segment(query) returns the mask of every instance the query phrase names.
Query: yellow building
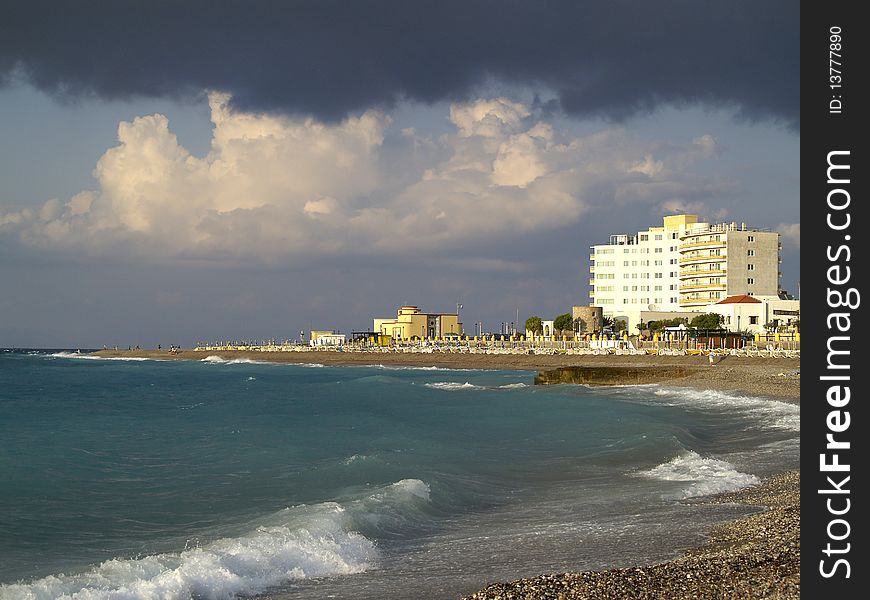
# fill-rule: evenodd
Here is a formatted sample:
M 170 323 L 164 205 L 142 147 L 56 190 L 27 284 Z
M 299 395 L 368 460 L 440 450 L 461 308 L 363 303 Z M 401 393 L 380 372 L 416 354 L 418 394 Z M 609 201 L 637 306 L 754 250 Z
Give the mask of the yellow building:
M 390 336 L 395 340 L 418 338 L 436 338 L 462 335 L 463 330 L 457 313 L 424 313 L 417 306 L 400 306 L 396 318 L 374 318 L 373 331 Z

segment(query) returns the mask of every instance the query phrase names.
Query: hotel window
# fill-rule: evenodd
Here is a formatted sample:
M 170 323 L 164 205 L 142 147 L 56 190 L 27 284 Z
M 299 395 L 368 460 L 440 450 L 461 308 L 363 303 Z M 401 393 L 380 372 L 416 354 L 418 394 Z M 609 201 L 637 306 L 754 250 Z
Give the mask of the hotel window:
M 638 291 L 638 286 L 632 286 L 632 291 Z
M 670 264 L 677 264 L 678 260 L 679 259 L 674 258 L 670 259 Z
M 671 253 L 672 252 L 677 250 L 677 246 L 671 246 L 670 249 Z
M 758 316 L 751 316 L 749 317 L 750 325 L 757 325 L 758 323 Z
M 662 299 L 660 298 L 655 298 L 653 303 L 660 304 L 662 303 Z
M 662 290 L 662 286 L 660 285 L 654 287 L 655 291 L 660 291 Z
M 629 266 L 629 261 L 623 261 L 623 265 L 625 266 Z
M 677 272 L 670 272 L 670 277 L 677 277 Z
M 637 273 L 632 273 L 631 276 L 632 279 L 636 279 L 637 277 Z
M 749 249 L 747 255 L 747 256 L 751 256 L 750 257 L 755 255 L 755 251 L 753 249 Z
M 623 299 L 623 303 L 626 304 L 630 303 L 628 302 L 630 301 L 626 298 L 627 299 Z
M 658 272 L 656 273 L 655 274 L 655 278 L 662 278 L 663 274 L 664 273 Z
M 676 297 L 672 297 L 670 300 L 671 303 L 676 303 L 678 299 Z
M 677 233 L 671 233 L 671 239 L 677 239 Z
M 623 291 L 627 291 L 629 290 L 629 286 L 623 286 Z
M 637 266 L 637 261 L 631 261 L 631 266 Z
M 747 284 L 750 285 L 754 284 L 754 278 L 748 278 L 747 280 Z
M 754 236 L 748 236 L 747 239 L 748 242 L 754 242 Z
M 747 266 L 747 270 L 750 271 L 754 271 L 754 264 L 748 264 Z
M 657 260 L 653 262 L 655 262 L 655 266 L 660 266 L 664 263 L 663 262 L 662 260 Z
M 640 241 L 648 241 L 648 234 L 640 234 Z
M 676 284 L 671 284 L 669 287 L 670 290 L 674 290 L 678 288 L 677 287 Z
M 656 234 L 654 239 L 657 240 L 662 240 L 663 238 L 662 234 Z
M 659 247 L 656 247 L 655 250 L 656 253 L 661 253 L 663 252 L 663 248 Z

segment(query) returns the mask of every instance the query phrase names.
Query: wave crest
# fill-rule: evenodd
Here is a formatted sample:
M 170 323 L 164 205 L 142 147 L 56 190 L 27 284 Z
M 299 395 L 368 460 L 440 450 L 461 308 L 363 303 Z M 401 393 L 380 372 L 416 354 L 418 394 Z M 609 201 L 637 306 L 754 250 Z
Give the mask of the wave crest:
M 714 494 L 742 489 L 760 483 L 759 478 L 754 475 L 740 472 L 729 462 L 713 458 L 706 458 L 693 451 L 688 451 L 667 462 L 656 466 L 651 469 L 638 473 L 639 476 L 667 481 L 686 482 L 690 483 L 676 496 L 681 499 Z
M 453 382 L 432 382 L 423 384 L 426 387 L 447 391 L 474 390 L 480 390 L 485 389 L 484 387 L 472 384 L 468 382 L 463 383 Z

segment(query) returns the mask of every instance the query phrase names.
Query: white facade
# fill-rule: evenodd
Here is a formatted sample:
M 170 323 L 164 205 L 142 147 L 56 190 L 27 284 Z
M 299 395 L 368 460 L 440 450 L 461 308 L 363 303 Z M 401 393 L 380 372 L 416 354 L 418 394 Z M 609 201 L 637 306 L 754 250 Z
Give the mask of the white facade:
M 712 225 L 705 223 L 699 223 L 680 234 L 679 256 L 680 272 L 680 304 L 682 308 L 690 310 L 697 307 L 715 303 L 728 297 L 740 295 L 778 297 L 781 290 L 780 249 L 779 233 L 749 229 L 743 223 L 738 227 L 736 223 Z
M 602 307 L 605 316 L 627 321 L 629 332 L 636 333 L 636 327 L 641 321 L 641 313 L 649 311 L 662 312 L 676 311 L 709 312 L 709 306 L 729 296 L 743 294 L 777 296 L 780 290 L 780 253 L 779 233 L 748 229 L 743 223 L 738 227 L 736 223 L 712 225 L 698 220 L 697 215 L 673 215 L 664 217 L 663 226 L 650 228 L 635 234 L 611 234 L 609 243 L 592 246 L 590 274 L 590 304 Z
M 763 297 L 757 298 L 743 295 L 730 297 L 716 304 L 705 307 L 705 312 L 714 312 L 722 315 L 722 327 L 731 331 L 740 331 L 752 333 L 767 333 L 766 324 L 773 324 L 781 328 L 789 328 L 793 322 L 800 319 L 800 301 L 792 299 L 781 299 L 773 297 Z

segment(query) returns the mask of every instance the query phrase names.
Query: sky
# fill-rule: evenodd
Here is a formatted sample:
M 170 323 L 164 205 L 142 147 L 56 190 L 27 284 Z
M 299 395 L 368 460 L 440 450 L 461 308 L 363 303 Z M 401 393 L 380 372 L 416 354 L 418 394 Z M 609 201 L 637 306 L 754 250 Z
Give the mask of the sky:
M 186 345 L 213 340 L 293 339 L 313 329 L 365 330 L 406 303 L 434 312 L 459 312 L 468 332 L 480 321 L 486 331 L 535 314 L 549 319 L 589 300 L 589 248 L 616 233 L 632 233 L 660 223 L 665 214 L 692 212 L 711 222 L 741 222 L 782 233 L 784 289 L 799 292 L 800 230 L 799 197 L 799 3 L 792 2 L 656 0 L 648 2 L 414 1 L 78 1 L 0 0 L 0 322 L 0 347 L 74 347 Z

